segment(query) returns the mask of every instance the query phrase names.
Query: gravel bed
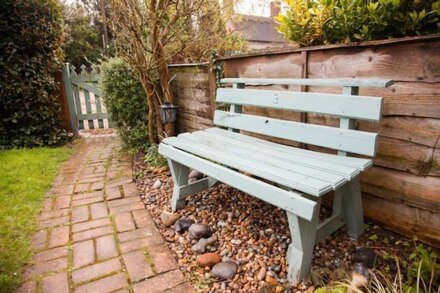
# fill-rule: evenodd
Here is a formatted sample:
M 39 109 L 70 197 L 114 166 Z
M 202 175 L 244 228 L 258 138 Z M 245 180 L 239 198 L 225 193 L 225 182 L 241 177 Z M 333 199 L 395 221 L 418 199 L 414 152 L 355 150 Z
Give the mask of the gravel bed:
M 312 272 L 311 276 L 296 287 L 288 286 L 287 277 L 286 251 L 291 239 L 286 214 L 283 210 L 222 184 L 187 198 L 187 205 L 177 212 L 184 218 L 192 219 L 197 223 L 209 224 L 217 239 L 216 243 L 208 248 L 206 252 L 217 252 L 225 260 L 233 260 L 240 266 L 234 278 L 225 282 L 218 281 L 212 277 L 210 267 L 200 267 L 196 261 L 197 255 L 190 249 L 196 242 L 189 239 L 188 233 L 180 234 L 175 232 L 173 226 L 165 227 L 159 218 L 164 210 L 171 211 L 170 204 L 173 182 L 169 171 L 166 167 L 150 170 L 144 165 L 142 153 L 135 156 L 134 171 L 136 183 L 147 208 L 152 215 L 160 231 L 177 260 L 180 268 L 199 292 L 313 292 L 314 288 L 334 280 L 340 280 L 348 277 L 353 265 L 354 255 L 357 247 L 370 247 L 378 254 L 377 267 L 382 267 L 391 273 L 396 270 L 392 262 L 380 256 L 393 254 L 403 258 L 414 247 L 411 240 L 400 237 L 371 223 L 367 224 L 367 231 L 358 241 L 347 238 L 344 227 L 315 246 Z M 152 188 L 157 179 L 161 182 L 160 188 Z M 322 212 L 325 216 L 330 213 L 329 209 L 323 208 Z

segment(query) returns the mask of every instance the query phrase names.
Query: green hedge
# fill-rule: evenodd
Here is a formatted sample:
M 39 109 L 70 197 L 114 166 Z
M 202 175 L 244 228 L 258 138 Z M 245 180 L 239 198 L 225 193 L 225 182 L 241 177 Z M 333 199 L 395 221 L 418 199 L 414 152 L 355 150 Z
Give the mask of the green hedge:
M 149 145 L 148 132 L 148 107 L 146 95 L 141 84 L 131 70 L 129 65 L 119 58 L 113 58 L 102 64 L 101 69 L 101 80 L 100 85 L 103 92 L 104 99 L 107 109 L 111 115 L 111 121 L 117 129 L 120 136 L 126 147 L 130 149 L 139 149 L 146 151 Z
M 295 42 L 302 46 L 338 43 L 346 43 L 356 41 L 375 40 L 409 36 L 413 36 L 440 33 L 440 0 L 418 0 L 414 1 L 408 0 L 286 0 L 289 8 L 285 14 L 281 14 L 276 18 L 280 25 L 279 30 L 286 38 Z
M 62 33 L 62 27 L 61 12 L 56 0 L 1 0 L 0 5 L 0 148 L 46 145 L 55 145 L 67 138 L 60 119 L 60 106 L 57 100 L 58 88 L 54 78 L 55 73 L 61 68 L 61 63 L 62 52 L 60 48 Z

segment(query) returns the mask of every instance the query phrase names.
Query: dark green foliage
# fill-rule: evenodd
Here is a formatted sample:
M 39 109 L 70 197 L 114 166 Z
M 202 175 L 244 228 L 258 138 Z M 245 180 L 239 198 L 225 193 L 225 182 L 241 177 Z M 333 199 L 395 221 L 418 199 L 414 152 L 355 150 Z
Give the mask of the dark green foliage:
M 438 292 L 440 289 L 440 262 L 439 257 L 435 250 L 429 247 L 425 248 L 422 244 L 418 244 L 414 252 L 408 257 L 409 263 L 407 270 L 407 281 L 408 285 L 414 288 L 413 292 L 416 292 L 416 286 L 418 279 L 424 280 L 423 283 L 428 283 L 431 290 L 424 290 L 427 292 Z M 422 287 L 421 285 L 418 286 Z
M 83 6 L 75 4 L 70 5 L 65 5 L 63 8 L 64 27 L 65 35 L 63 46 L 62 45 L 65 55 L 65 60 L 78 68 L 82 64 L 87 65 L 91 63 L 96 63 L 103 54 L 101 35 L 98 27 L 92 23 L 91 16 L 87 14 Z
M 102 65 L 101 70 L 102 79 L 101 80 L 101 87 L 105 98 L 104 99 L 107 109 L 110 113 L 112 122 L 117 129 L 122 140 L 129 149 L 140 149 L 145 151 L 150 144 L 148 137 L 148 108 L 146 95 L 141 84 L 130 69 L 129 65 L 119 58 L 113 58 Z
M 164 166 L 167 166 L 167 159 L 160 154 L 157 145 L 151 145 L 147 150 L 144 160 L 145 164 L 150 168 L 156 168 Z
M 54 80 L 55 73 L 60 70 L 62 53 L 60 48 L 62 31 L 61 12 L 56 0 L 1 0 L 0 5 L 0 148 L 58 144 L 66 138 L 59 115 L 60 107 L 57 101 L 58 86 Z
M 284 34 L 286 38 L 296 42 L 303 46 L 360 41 L 376 40 L 400 37 L 440 33 L 440 0 L 434 0 L 318 0 L 286 0 L 290 8 L 285 15 L 280 15 L 276 18 L 280 24 L 279 31 Z

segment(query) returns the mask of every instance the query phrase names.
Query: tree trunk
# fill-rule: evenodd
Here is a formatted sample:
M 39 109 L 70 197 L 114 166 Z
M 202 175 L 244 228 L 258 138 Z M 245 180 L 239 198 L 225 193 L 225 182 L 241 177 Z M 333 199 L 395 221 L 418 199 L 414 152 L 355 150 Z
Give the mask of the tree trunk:
M 159 81 L 163 96 L 163 101 L 168 102 L 172 104 L 174 103 L 174 96 L 170 84 L 170 79 L 169 72 L 165 56 L 164 48 L 160 40 L 158 40 L 157 48 L 154 55 L 155 61 L 158 66 Z M 165 125 L 165 137 L 175 136 L 175 132 L 174 125 L 170 124 L 171 125 Z
M 140 79 L 147 97 L 148 107 L 148 128 L 149 134 L 148 132 L 150 143 L 153 144 L 157 144 L 156 138 L 154 134 L 154 129 L 153 124 L 155 108 L 154 97 L 155 93 L 154 88 L 148 81 L 148 78 L 146 77 L 141 73 L 140 74 Z
M 164 137 L 164 134 L 163 125 L 160 119 L 160 106 L 159 102 L 157 98 L 155 98 L 153 102 L 154 102 L 155 106 L 156 114 L 156 124 L 157 134 L 159 142 L 161 142 Z M 156 94 L 157 96 L 157 93 Z

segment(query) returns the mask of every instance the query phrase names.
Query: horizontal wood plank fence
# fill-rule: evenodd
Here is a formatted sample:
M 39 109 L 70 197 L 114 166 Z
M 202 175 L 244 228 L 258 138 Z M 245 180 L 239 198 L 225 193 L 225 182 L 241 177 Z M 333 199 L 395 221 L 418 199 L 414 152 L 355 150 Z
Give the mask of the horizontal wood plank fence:
M 223 63 L 225 78 L 232 78 L 368 78 L 375 77 L 395 80 L 395 84 L 386 89 L 361 89 L 359 95 L 384 96 L 383 118 L 380 124 L 363 121 L 356 124 L 357 129 L 361 130 L 379 132 L 379 146 L 373 167 L 361 176 L 365 215 L 384 224 L 391 229 L 410 236 L 415 235 L 429 243 L 440 244 L 440 35 L 380 41 L 366 42 L 355 45 L 336 45 L 305 48 L 285 49 L 277 51 L 222 58 L 217 61 Z M 211 122 L 214 105 L 215 79 L 208 64 L 194 66 L 186 65 L 174 65 L 169 68 L 175 76 L 173 83 L 177 103 L 180 107 L 177 128 L 179 132 L 194 131 L 212 126 Z M 322 114 L 293 112 L 284 110 L 244 106 L 245 113 L 322 125 L 339 126 L 337 117 Z M 270 85 L 258 88 L 312 92 L 324 91 L 322 87 L 288 85 L 290 86 Z M 323 148 L 298 143 L 294 145 L 314 150 Z M 325 91 L 331 93 L 340 93 L 341 89 L 328 87 Z

